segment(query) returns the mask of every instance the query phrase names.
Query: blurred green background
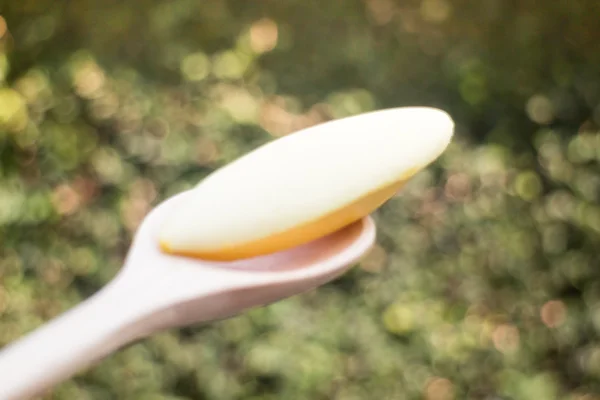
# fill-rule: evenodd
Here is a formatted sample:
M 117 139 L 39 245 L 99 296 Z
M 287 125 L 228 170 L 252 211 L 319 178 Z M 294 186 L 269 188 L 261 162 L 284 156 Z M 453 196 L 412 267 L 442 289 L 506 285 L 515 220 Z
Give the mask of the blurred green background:
M 408 105 L 430 105 L 450 111 L 457 123 L 456 139 L 436 164 L 413 179 L 404 192 L 377 212 L 378 246 L 349 274 L 317 290 L 226 321 L 162 333 L 128 347 L 55 389 L 46 399 L 273 399 L 600 400 L 600 32 L 598 0 L 278 0 L 249 1 L 219 0 L 0 0 L 0 347 L 93 294 L 118 271 L 140 219 L 161 199 L 197 184 L 208 173 L 265 142 L 315 123 L 380 108 Z

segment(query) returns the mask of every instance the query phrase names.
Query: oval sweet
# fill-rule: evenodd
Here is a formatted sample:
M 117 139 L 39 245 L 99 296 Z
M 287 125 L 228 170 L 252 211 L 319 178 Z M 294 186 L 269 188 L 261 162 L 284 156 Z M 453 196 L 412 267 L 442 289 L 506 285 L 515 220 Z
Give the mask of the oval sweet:
M 227 261 L 258 256 L 284 250 L 307 243 L 331 233 L 368 215 L 394 195 L 411 177 L 431 163 L 445 150 L 453 135 L 454 123 L 447 113 L 438 109 L 423 107 L 405 107 L 372 112 L 332 121 L 308 128 L 268 143 L 214 172 L 193 189 L 186 204 L 168 217 L 160 232 L 159 241 L 163 252 L 212 260 Z

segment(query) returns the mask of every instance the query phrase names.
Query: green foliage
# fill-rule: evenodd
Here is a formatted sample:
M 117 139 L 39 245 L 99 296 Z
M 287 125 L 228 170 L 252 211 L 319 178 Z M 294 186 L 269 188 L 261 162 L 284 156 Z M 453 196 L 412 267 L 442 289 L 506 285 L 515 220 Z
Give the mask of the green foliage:
M 598 1 L 518 1 L 379 0 L 258 2 L 169 0 L 79 1 L 20 0 L 0 2 L 0 330 L 0 345 L 4 345 L 89 296 L 116 274 L 140 220 L 158 201 L 193 185 L 216 168 L 275 137 L 327 120 L 379 108 L 406 105 L 429 105 L 447 109 L 457 120 L 456 140 L 441 159 L 374 215 L 378 222 L 378 246 L 350 273 L 318 290 L 211 325 L 161 333 L 108 357 L 94 368 L 57 387 L 51 399 L 419 399 L 528 400 L 551 399 L 591 400 L 600 398 L 600 204 L 600 37 Z

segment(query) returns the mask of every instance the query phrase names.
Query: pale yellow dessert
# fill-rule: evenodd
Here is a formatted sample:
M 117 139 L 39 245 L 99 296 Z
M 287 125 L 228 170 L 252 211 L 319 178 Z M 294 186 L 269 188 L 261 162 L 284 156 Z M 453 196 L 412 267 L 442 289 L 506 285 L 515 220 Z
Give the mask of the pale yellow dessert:
M 264 255 L 298 246 L 329 234 L 368 215 L 393 196 L 411 177 L 431 163 L 445 150 L 453 135 L 454 123 L 447 113 L 438 109 L 422 107 L 407 107 L 372 112 L 333 121 L 302 130 L 264 145 L 209 175 L 194 189 L 184 205 L 173 211 L 161 228 L 159 240 L 163 252 L 212 260 L 227 261 Z

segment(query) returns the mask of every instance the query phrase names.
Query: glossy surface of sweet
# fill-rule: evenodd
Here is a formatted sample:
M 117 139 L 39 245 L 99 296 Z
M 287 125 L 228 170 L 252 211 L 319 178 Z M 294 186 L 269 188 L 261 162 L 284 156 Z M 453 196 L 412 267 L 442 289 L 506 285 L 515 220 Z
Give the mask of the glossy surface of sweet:
M 159 239 L 161 248 L 169 253 L 222 261 L 253 257 L 283 250 L 306 243 L 331 233 L 371 213 L 396 193 L 408 179 L 431 163 L 445 150 L 453 135 L 454 123 L 448 114 L 441 110 L 423 107 L 407 107 L 372 112 L 329 122 L 306 129 L 268 143 L 214 172 L 198 185 L 187 203 L 175 212 L 162 228 Z

